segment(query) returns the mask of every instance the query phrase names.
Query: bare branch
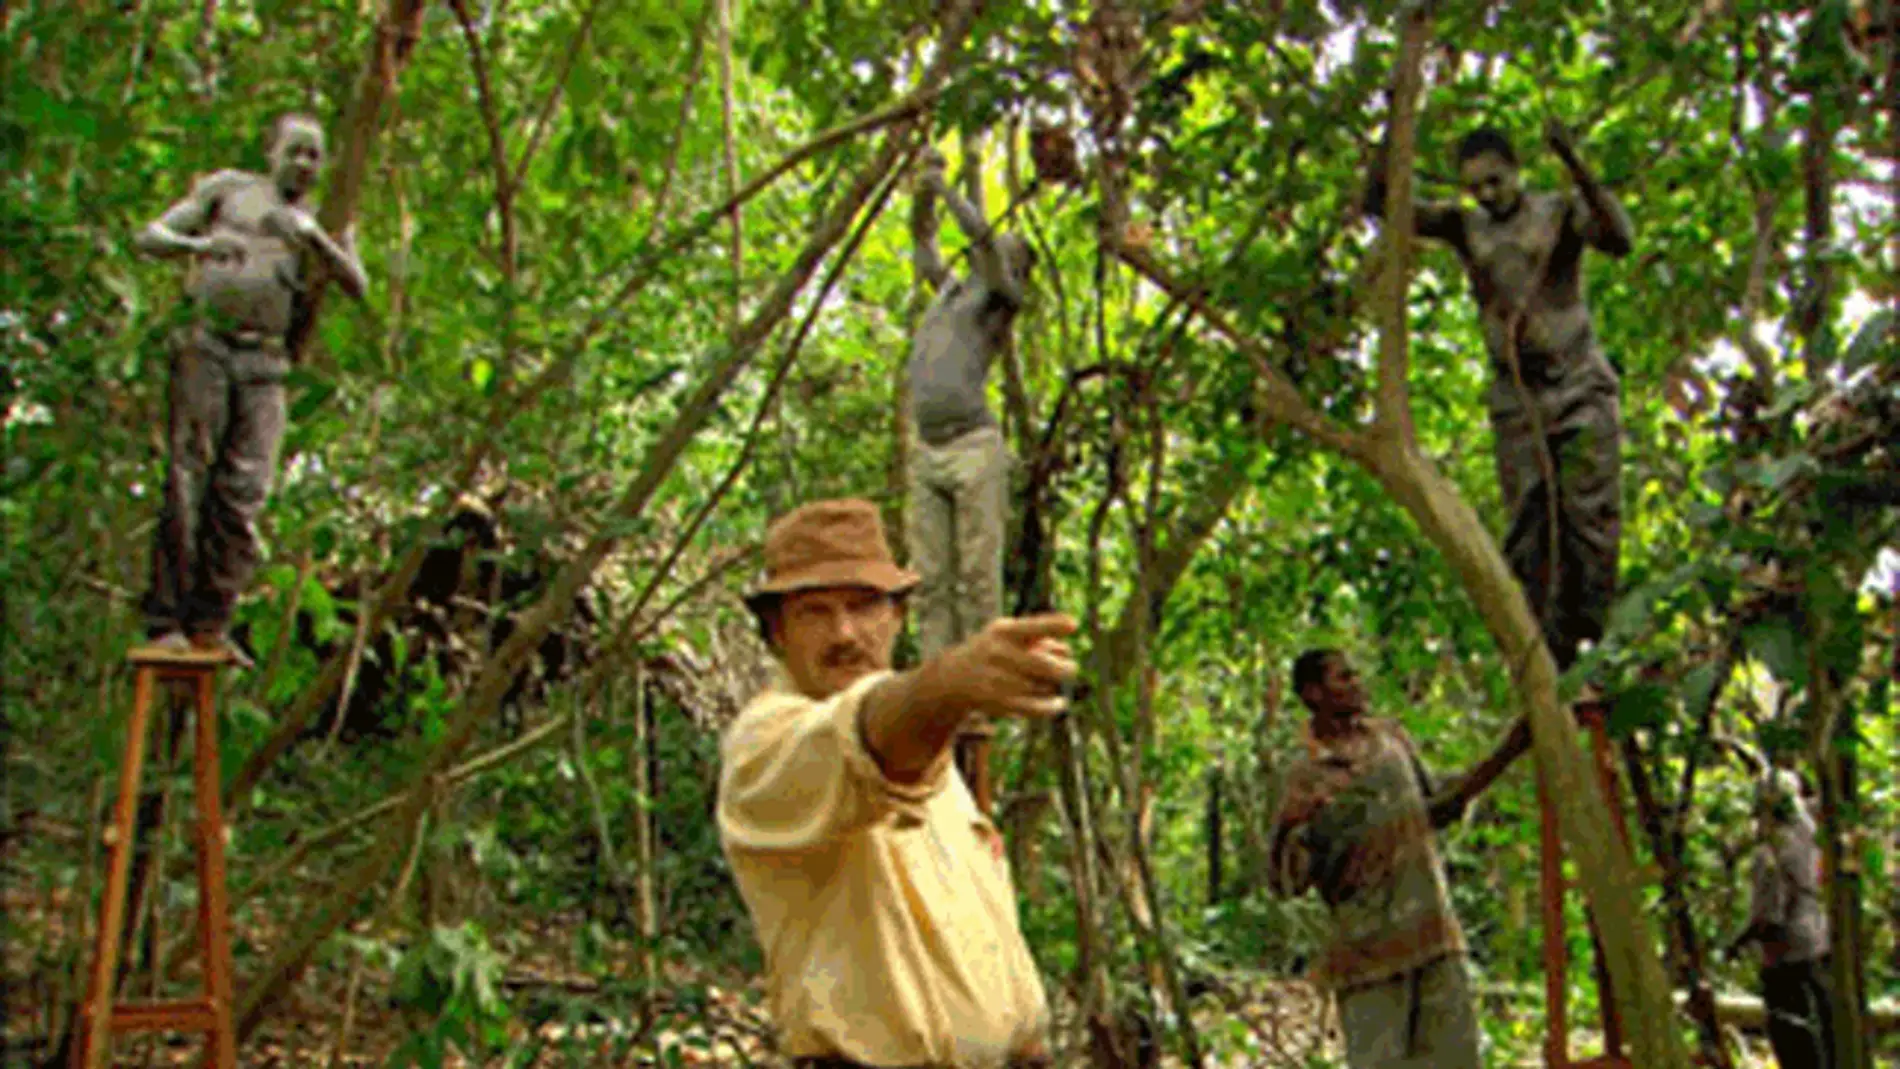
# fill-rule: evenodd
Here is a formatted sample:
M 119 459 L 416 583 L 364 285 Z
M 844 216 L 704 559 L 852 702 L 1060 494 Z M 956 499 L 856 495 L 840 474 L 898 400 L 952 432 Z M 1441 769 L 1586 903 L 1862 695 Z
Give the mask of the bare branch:
M 691 118 L 694 95 L 699 79 L 704 57 L 704 40 L 713 12 L 709 5 L 703 12 L 693 32 L 688 68 L 672 139 L 669 148 L 660 186 L 653 202 L 646 240 L 651 241 L 660 228 L 676 181 L 680 157 Z
M 487 61 L 479 34 L 469 14 L 466 0 L 448 0 L 462 30 L 476 82 L 478 105 L 488 139 L 491 168 L 495 185 L 494 195 L 501 234 L 501 268 L 504 276 L 511 285 L 515 278 L 517 258 L 516 234 L 512 206 L 514 186 L 507 162 L 500 119 L 495 103 Z
M 713 0 L 717 9 L 725 172 L 729 197 L 737 191 L 740 179 L 736 131 L 732 25 L 732 0 Z M 730 250 L 732 294 L 731 323 L 734 332 L 740 326 L 743 306 L 743 229 L 742 208 L 736 203 L 730 211 Z
M 1749 362 L 1757 384 L 1771 389 L 1776 379 L 1775 357 L 1755 335 L 1754 329 L 1765 299 L 1767 272 L 1776 249 L 1775 219 L 1780 191 L 1755 179 L 1751 170 L 1743 169 L 1754 195 L 1754 243 L 1733 339 Z M 1773 90 L 1766 66 L 1768 52 L 1758 53 L 1753 78 L 1760 114 L 1760 143 L 1765 151 L 1779 151 L 1784 139 L 1777 125 L 1782 99 Z M 1745 87 L 1737 95 L 1731 122 L 1731 138 L 1739 156 L 1744 150 L 1741 132 Z M 1738 67 L 1743 55 L 1738 43 Z
M 380 130 L 383 108 L 395 97 L 396 81 L 420 38 L 422 18 L 427 6 L 422 0 L 390 0 L 378 27 L 369 60 L 360 74 L 337 161 L 330 174 L 318 219 L 329 233 L 340 234 L 352 219 L 369 169 L 369 153 Z M 314 330 L 314 325 L 329 280 L 327 273 L 317 271 L 302 314 L 289 333 L 287 348 L 293 363 L 300 362 Z
M 1412 258 L 1414 206 L 1412 194 L 1417 98 L 1420 90 L 1422 61 L 1430 28 L 1426 3 L 1412 3 L 1404 10 L 1399 62 L 1392 94 L 1389 146 L 1386 156 L 1384 241 L 1387 260 L 1381 276 L 1376 312 L 1380 322 L 1380 351 L 1373 435 L 1389 435 L 1408 445 L 1415 441 L 1407 385 L 1409 363 L 1406 307 Z
M 1363 438 L 1338 426 L 1308 405 L 1273 361 L 1263 345 L 1239 328 L 1208 302 L 1204 293 L 1181 282 L 1144 252 L 1117 241 L 1113 251 L 1122 260 L 1175 300 L 1185 304 L 1252 361 L 1260 377 L 1257 395 L 1265 413 L 1275 421 L 1284 423 L 1348 457 L 1362 457 L 1367 446 Z
M 592 0 L 583 15 L 578 29 L 568 43 L 568 50 L 544 101 L 531 126 L 527 142 L 517 160 L 508 183 L 511 189 L 518 189 L 525 178 L 526 171 L 543 143 L 551 123 L 552 114 L 559 105 L 568 78 L 576 61 L 588 44 L 595 17 L 602 4 L 602 0 Z

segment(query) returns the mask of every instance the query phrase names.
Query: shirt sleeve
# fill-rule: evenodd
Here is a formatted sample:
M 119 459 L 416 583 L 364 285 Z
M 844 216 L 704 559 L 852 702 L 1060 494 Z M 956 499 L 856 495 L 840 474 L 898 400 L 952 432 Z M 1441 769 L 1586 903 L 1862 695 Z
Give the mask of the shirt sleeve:
M 867 694 L 891 673 L 874 673 L 824 702 L 776 689 L 755 700 L 730 727 L 723 741 L 717 818 L 722 838 L 731 849 L 795 853 L 816 849 L 896 813 L 899 822 L 922 822 L 924 806 L 945 787 L 951 760 L 948 749 L 915 784 L 889 780 L 864 743 L 858 716 Z

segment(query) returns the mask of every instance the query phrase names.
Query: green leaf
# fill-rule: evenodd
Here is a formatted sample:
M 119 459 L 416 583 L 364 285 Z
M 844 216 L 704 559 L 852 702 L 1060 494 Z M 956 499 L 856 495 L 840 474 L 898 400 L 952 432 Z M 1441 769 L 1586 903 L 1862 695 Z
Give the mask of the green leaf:
M 290 421 L 294 423 L 303 421 L 318 411 L 322 406 L 335 392 L 336 388 L 334 383 L 327 380 L 312 379 L 304 390 L 297 394 L 296 398 L 292 403 L 289 415 Z
M 1756 475 L 1756 482 L 1767 490 L 1778 491 L 1799 475 L 1814 471 L 1817 466 L 1813 458 L 1805 452 L 1799 452 L 1765 465 Z
M 1896 326 L 1900 319 L 1892 308 L 1882 308 L 1871 315 L 1848 345 L 1843 365 L 1846 370 L 1853 371 L 1883 359 L 1890 361 L 1899 358 L 1894 351 Z
M 1709 661 L 1695 667 L 1685 674 L 1681 684 L 1684 707 L 1692 712 L 1698 712 L 1706 705 L 1717 680 L 1718 666 L 1715 662 Z
M 1665 686 L 1652 683 L 1640 683 L 1618 694 L 1611 708 L 1609 725 L 1613 735 L 1620 737 L 1638 729 L 1659 727 L 1668 721 L 1673 710 L 1672 694 Z
M 1788 685 L 1801 686 L 1806 683 L 1806 666 L 1795 630 L 1790 621 L 1781 617 L 1772 617 L 1750 625 L 1743 633 L 1744 646 L 1750 655 L 1760 661 L 1776 677 Z

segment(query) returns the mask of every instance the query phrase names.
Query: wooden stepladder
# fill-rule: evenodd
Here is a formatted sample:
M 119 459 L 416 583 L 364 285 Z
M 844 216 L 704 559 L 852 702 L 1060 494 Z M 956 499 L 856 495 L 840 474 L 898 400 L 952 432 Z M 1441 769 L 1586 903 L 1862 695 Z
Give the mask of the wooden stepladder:
M 1568 883 L 1562 871 L 1563 850 L 1548 785 L 1540 774 L 1537 786 L 1541 812 L 1541 876 L 1547 1021 L 1545 1052 L 1547 1069 L 1631 1069 L 1632 1063 L 1623 1053 L 1622 1023 L 1616 1008 L 1608 971 L 1600 948 L 1593 939 L 1594 964 L 1605 1050 L 1599 1058 L 1580 1061 L 1571 1059 L 1568 1041 L 1568 952 L 1565 933 L 1564 898 Z M 1611 757 L 1607 728 L 1607 708 L 1599 701 L 1578 707 L 1577 718 L 1589 735 L 1595 772 L 1615 819 L 1615 831 L 1627 849 L 1629 834 L 1620 799 L 1618 778 Z
M 225 651 L 175 651 L 146 646 L 133 649 L 127 658 L 136 670 L 134 703 L 126 740 L 113 826 L 107 833 L 108 874 L 83 1017 L 73 1049 L 73 1069 L 102 1069 L 109 1064 L 110 1037 L 117 1033 L 147 1031 L 203 1032 L 207 1039 L 207 1067 L 236 1069 L 236 1037 L 232 1021 L 231 962 L 224 860 L 224 825 L 221 813 L 215 689 L 217 670 L 233 661 Z M 194 784 L 197 816 L 195 841 L 198 879 L 197 935 L 203 964 L 203 994 L 196 998 L 129 1004 L 115 1003 L 115 987 L 135 833 L 135 813 L 154 694 L 161 681 L 178 684 L 191 693 L 195 725 Z

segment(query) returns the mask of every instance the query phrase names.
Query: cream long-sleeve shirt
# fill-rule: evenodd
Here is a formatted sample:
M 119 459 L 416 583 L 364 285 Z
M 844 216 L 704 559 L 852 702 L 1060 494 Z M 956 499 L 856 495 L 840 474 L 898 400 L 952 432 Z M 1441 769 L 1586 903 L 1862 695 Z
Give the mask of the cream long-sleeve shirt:
M 863 742 L 857 715 L 865 694 L 889 673 L 873 673 L 825 702 L 799 694 L 782 675 L 741 713 L 724 735 L 717 815 L 722 844 L 764 950 L 770 1007 L 787 1055 L 836 1056 L 874 1065 L 998 1068 L 1013 1054 L 1040 1047 L 1047 1014 L 1042 984 L 1019 927 L 1013 891 L 997 835 L 944 755 L 916 785 L 888 780 Z

